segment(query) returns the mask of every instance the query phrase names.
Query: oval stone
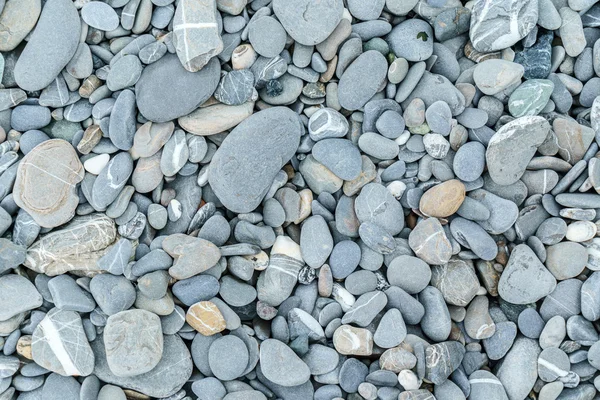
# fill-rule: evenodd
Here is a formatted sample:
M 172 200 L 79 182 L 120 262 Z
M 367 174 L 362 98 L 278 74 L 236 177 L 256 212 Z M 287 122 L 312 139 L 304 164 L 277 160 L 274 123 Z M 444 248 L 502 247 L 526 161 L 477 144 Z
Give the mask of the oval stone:
M 28 42 L 20 56 L 14 68 L 14 77 L 18 86 L 27 91 L 35 91 L 43 89 L 53 81 L 72 58 L 76 51 L 79 43 L 81 24 L 78 12 L 71 0 L 48 0 L 45 4 L 36 27 Z
M 425 192 L 420 200 L 419 208 L 421 212 L 428 216 L 442 218 L 447 217 L 455 213 L 462 204 L 465 198 L 465 187 L 463 183 L 455 179 L 450 180 L 435 186 Z
M 376 50 L 370 50 L 360 55 L 344 72 L 339 82 L 338 89 L 338 96 L 340 105 L 347 110 L 356 110 L 364 106 L 377 92 L 381 86 L 387 75 L 387 62 L 384 56 Z
M 41 227 L 52 228 L 63 224 L 72 219 L 75 214 L 75 210 L 79 202 L 76 185 L 84 179 L 84 169 L 73 147 L 67 141 L 60 139 L 54 139 L 43 142 L 34 148 L 24 157 L 17 170 L 17 175 L 13 191 L 13 197 L 16 204 L 29 213 Z
M 138 109 L 144 117 L 153 122 L 164 122 L 175 119 L 190 113 L 207 100 L 214 92 L 220 80 L 220 66 L 218 60 L 214 58 L 198 72 L 189 72 L 183 67 L 176 55 L 168 54 L 156 62 L 146 67 L 136 85 L 135 90 Z
M 302 130 L 302 125 L 296 113 L 286 107 L 275 107 L 258 112 L 251 116 L 237 126 L 225 139 L 213 157 L 209 169 L 208 175 L 209 182 L 215 194 L 227 209 L 239 213 L 252 212 L 260 203 L 269 189 L 275 177 L 283 166 L 294 154 L 298 147 Z

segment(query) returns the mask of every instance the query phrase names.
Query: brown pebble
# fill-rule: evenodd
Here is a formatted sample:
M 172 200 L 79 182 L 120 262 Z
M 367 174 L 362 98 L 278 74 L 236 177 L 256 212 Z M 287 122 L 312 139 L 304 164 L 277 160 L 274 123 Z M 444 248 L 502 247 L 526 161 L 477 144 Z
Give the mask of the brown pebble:
M 32 340 L 32 336 L 30 335 L 24 335 L 19 338 L 16 348 L 17 353 L 23 357 L 24 357 L 31 360 L 33 359 L 32 354 L 31 348 Z
M 455 213 L 462 204 L 465 198 L 465 186 L 460 180 L 452 179 L 435 186 L 425 192 L 421 198 L 419 206 L 421 212 L 428 216 L 442 218 L 447 217 Z
M 207 336 L 211 336 L 222 331 L 226 328 L 226 321 L 216 305 L 209 301 L 201 301 L 191 306 L 186 313 L 186 322 L 202 335 Z
M 83 154 L 89 154 L 92 150 L 100 141 L 102 137 L 102 132 L 99 126 L 94 124 L 89 126 L 85 131 L 82 138 L 77 146 L 78 151 Z

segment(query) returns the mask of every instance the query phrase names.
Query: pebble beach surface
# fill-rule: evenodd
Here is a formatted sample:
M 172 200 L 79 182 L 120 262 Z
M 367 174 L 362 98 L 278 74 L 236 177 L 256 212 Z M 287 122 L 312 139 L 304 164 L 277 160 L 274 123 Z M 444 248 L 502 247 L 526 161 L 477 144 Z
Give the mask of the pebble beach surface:
M 0 400 L 599 400 L 600 393 L 600 2 L 589 0 L 0 0 Z

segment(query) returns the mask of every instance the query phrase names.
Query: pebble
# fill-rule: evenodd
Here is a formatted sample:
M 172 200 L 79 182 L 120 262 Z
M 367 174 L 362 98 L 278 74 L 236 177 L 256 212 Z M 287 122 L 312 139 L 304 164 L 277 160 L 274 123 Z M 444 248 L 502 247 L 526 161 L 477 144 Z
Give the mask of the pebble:
M 111 372 L 115 375 L 121 377 L 129 377 L 141 375 L 155 368 L 161 359 L 163 351 L 163 338 L 160 320 L 156 314 L 143 310 L 128 310 L 112 315 L 108 318 L 104 332 L 105 340 L 104 345 L 106 353 L 106 361 Z
M 78 202 L 75 185 L 83 180 L 84 173 L 82 165 L 69 143 L 60 139 L 54 139 L 45 141 L 31 150 L 19 165 L 16 178 L 14 197 L 16 203 L 30 214 L 40 226 L 50 228 L 64 224 L 73 218 Z M 58 164 L 51 161 L 55 157 L 61 159 L 64 163 Z M 44 193 L 44 197 L 40 197 L 39 193 Z
M 79 40 L 81 25 L 77 10 L 71 1 L 63 0 L 52 0 L 44 6 L 37 25 L 19 58 L 14 66 L 14 78 L 17 84 L 23 89 L 29 91 L 41 90 L 50 84 L 59 74 L 61 70 L 65 67 L 77 50 Z
M 308 366 L 294 353 L 292 349 L 280 341 L 273 339 L 268 339 L 263 342 L 260 347 L 260 354 L 261 370 L 267 379 L 279 385 L 286 387 L 302 385 L 303 383 L 307 382 L 310 377 L 310 371 Z
M 387 76 L 387 63 L 382 54 L 374 50 L 369 50 L 355 59 L 345 71 L 340 80 L 338 86 L 338 99 L 341 106 L 346 109 L 351 110 L 355 110 L 361 108 L 377 91 Z

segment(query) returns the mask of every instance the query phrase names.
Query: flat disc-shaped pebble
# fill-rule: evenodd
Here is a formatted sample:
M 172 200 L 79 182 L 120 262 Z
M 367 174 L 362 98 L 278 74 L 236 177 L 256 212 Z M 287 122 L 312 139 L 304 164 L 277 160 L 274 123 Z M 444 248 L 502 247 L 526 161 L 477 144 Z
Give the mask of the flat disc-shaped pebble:
M 111 67 L 106 81 L 108 88 L 112 91 L 117 91 L 134 85 L 140 78 L 142 71 L 142 65 L 138 57 L 134 55 L 125 55 L 116 61 Z
M 260 350 L 260 360 L 261 370 L 265 377 L 278 385 L 288 387 L 301 385 L 309 380 L 310 376 L 310 371 L 307 365 L 296 354 L 292 349 L 282 342 L 274 339 L 267 339 L 261 343 Z
M 345 139 L 326 139 L 318 142 L 313 146 L 312 153 L 315 159 L 324 165 L 340 178 L 346 180 L 354 180 L 361 172 L 362 162 L 358 148 L 349 140 Z
M 109 368 L 116 376 L 127 377 L 143 374 L 153 369 L 161 359 L 163 351 L 163 342 L 162 329 L 159 317 L 151 312 L 138 309 L 133 309 L 115 314 L 109 317 L 104 332 L 104 344 Z
M 483 172 L 485 165 L 485 148 L 481 143 L 473 141 L 465 144 L 458 149 L 454 158 L 453 165 L 453 170 L 458 178 L 466 182 L 471 182 L 480 177 Z
M 273 3 L 273 11 L 287 32 L 294 40 L 303 45 L 310 46 L 318 44 L 322 42 L 334 31 L 341 19 L 344 7 L 342 0 L 302 0 L 292 3 L 286 0 L 275 0 Z
M 79 42 L 81 26 L 79 15 L 72 1 L 68 0 L 49 0 L 45 4 L 35 29 L 14 67 L 14 77 L 18 86 L 27 91 L 41 90 L 50 84 L 71 59 L 76 52 Z
M 338 87 L 338 99 L 341 106 L 348 110 L 356 110 L 364 106 L 367 102 L 379 89 L 387 74 L 387 62 L 381 53 L 375 50 L 369 50 L 358 57 L 346 69 L 339 82 Z
M 94 28 L 104 31 L 111 31 L 116 29 L 119 25 L 119 18 L 112 6 L 100 1 L 92 1 L 84 5 L 81 11 L 81 16 L 84 22 Z
M 69 221 L 74 216 L 78 201 L 76 185 L 83 180 L 84 174 L 83 166 L 79 160 L 71 144 L 61 139 L 52 139 L 44 142 L 32 149 L 19 164 L 17 175 L 13 191 L 13 197 L 16 204 L 30 214 L 40 226 L 51 228 L 61 225 Z
M 247 69 L 235 70 L 228 73 L 222 78 L 214 94 L 215 98 L 221 102 L 228 105 L 240 105 L 249 100 L 252 96 L 254 88 L 254 76 L 251 71 Z
M 218 59 L 213 58 L 200 71 L 193 73 L 186 70 L 176 56 L 168 54 L 156 62 L 146 67 L 137 83 L 135 88 L 137 105 L 142 115 L 152 122 L 165 122 L 188 114 L 193 111 L 213 94 L 220 80 L 220 71 Z
M 249 359 L 247 347 L 241 339 L 232 335 L 228 335 L 216 339 L 211 345 L 209 349 L 208 359 L 211 370 L 216 377 L 221 380 L 227 381 L 235 379 L 241 376 L 245 369 Z
M 389 283 L 399 287 L 411 294 L 415 294 L 420 292 L 428 285 L 431 278 L 431 268 L 422 260 L 416 257 L 405 255 L 401 255 L 393 259 L 388 267 L 387 276 Z
M 225 139 L 214 155 L 210 164 L 208 175 L 209 182 L 216 195 L 226 208 L 235 212 L 251 212 L 259 205 L 280 169 L 295 153 L 299 143 L 302 128 L 298 115 L 289 109 L 281 107 L 274 107 L 256 113 L 239 124 Z
M 0 320 L 5 321 L 23 312 L 34 309 L 41 306 L 42 298 L 40 294 L 33 284 L 26 278 L 22 276 L 14 274 L 8 274 L 0 277 Z
M 392 235 L 398 234 L 404 227 L 404 215 L 400 203 L 395 199 L 387 188 L 380 184 L 374 183 L 370 183 L 365 185 L 356 199 L 354 205 L 356 216 L 360 222 L 370 221 L 380 226 Z

